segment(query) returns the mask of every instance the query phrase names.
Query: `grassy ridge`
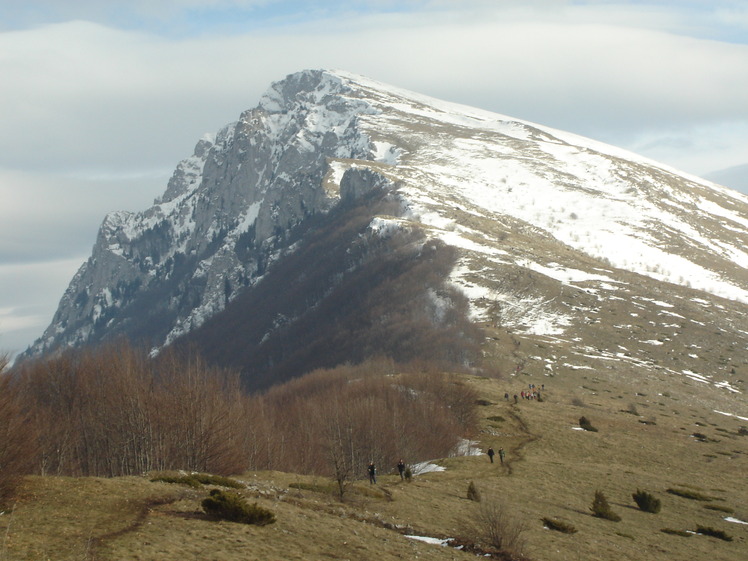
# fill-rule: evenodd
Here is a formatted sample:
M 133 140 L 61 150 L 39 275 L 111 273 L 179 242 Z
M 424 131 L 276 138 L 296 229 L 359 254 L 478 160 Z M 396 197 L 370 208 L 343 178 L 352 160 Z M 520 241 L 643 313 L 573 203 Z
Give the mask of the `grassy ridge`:
M 689 489 L 733 510 L 732 517 L 748 521 L 748 491 L 741 480 L 748 469 L 748 439 L 738 435 L 739 422 L 694 406 L 638 403 L 657 423 L 647 426 L 620 406 L 625 387 L 608 382 L 604 392 L 579 389 L 591 382 L 580 377 L 542 378 L 533 382 L 547 384 L 543 402 L 504 400 L 504 393 L 518 391 L 524 376 L 505 382 L 471 376 L 469 383 L 480 394 L 481 448 L 506 449 L 506 464 L 490 463 L 486 455 L 445 458 L 437 462 L 447 470 L 417 476 L 408 484 L 382 466 L 376 488 L 363 479 L 355 484 L 345 503 L 339 502 L 326 479 L 279 472 L 253 472 L 234 477 L 245 485 L 239 492 L 276 515 L 276 524 L 260 527 L 209 521 L 199 507 L 212 486 L 188 487 L 136 477 L 106 479 L 41 477 L 28 478 L 16 507 L 0 516 L 0 560 L 33 559 L 155 559 L 237 559 L 379 559 L 475 559 L 474 554 L 408 539 L 404 533 L 444 538 L 470 535 L 478 503 L 465 497 L 469 481 L 474 481 L 484 501 L 498 501 L 525 525 L 526 556 L 546 561 L 611 559 L 650 560 L 710 559 L 736 561 L 745 559 L 748 526 L 724 521 L 725 512 L 705 509 L 703 503 L 667 493 L 667 489 Z M 614 523 L 594 517 L 589 509 L 597 489 L 602 490 L 622 521 Z M 658 514 L 641 512 L 630 496 L 643 487 L 663 502 Z M 572 534 L 545 530 L 543 518 L 561 521 L 578 530 Z M 583 414 L 593 422 L 599 432 L 574 430 Z M 733 541 L 697 533 L 699 527 L 725 532 Z M 714 437 L 705 442 L 689 437 L 698 421 L 700 431 Z

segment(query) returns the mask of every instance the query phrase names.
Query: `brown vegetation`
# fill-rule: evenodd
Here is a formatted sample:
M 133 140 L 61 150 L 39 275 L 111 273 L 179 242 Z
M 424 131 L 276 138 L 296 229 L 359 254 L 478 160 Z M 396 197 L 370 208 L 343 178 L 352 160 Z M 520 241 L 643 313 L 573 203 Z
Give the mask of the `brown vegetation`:
M 34 442 L 31 436 L 31 428 L 28 417 L 19 403 L 17 393 L 11 383 L 10 377 L 2 373 L 7 364 L 7 357 L 0 357 L 0 507 L 11 500 L 19 483 L 20 476 L 28 472 L 32 467 L 34 455 Z
M 683 401 L 647 404 L 647 414 L 658 414 L 658 425 L 646 426 L 620 408 L 628 379 L 610 379 L 605 386 L 612 391 L 579 390 L 589 383 L 590 373 L 583 370 L 560 376 L 522 374 L 523 382 L 546 383 L 545 402 L 504 400 L 504 393 L 518 386 L 518 378 L 502 380 L 466 375 L 459 378 L 477 393 L 480 432 L 474 437 L 480 448 L 504 446 L 512 469 L 489 463 L 485 455 L 448 457 L 435 460 L 445 470 L 416 474 L 408 484 L 382 464 L 376 486 L 365 479 L 349 484 L 342 504 L 332 479 L 276 469 L 249 471 L 232 478 L 244 487 L 231 490 L 275 514 L 276 522 L 263 527 L 209 521 L 200 505 L 211 489 L 227 482 L 212 477 L 195 487 L 138 477 L 103 478 L 25 477 L 14 508 L 0 515 L 0 560 L 158 559 L 248 561 L 276 559 L 315 561 L 332 558 L 394 560 L 398 559 L 467 560 L 488 554 L 503 560 L 513 557 L 492 547 L 477 518 L 483 503 L 499 502 L 509 519 L 523 525 L 520 543 L 527 559 L 550 561 L 620 559 L 636 561 L 669 561 L 684 559 L 744 560 L 748 526 L 727 521 L 725 512 L 705 509 L 704 505 L 716 504 L 731 508 L 734 519 L 745 521 L 748 490 L 742 484 L 748 460 L 745 438 L 735 434 L 743 422 Z M 569 403 L 572 395 L 581 395 L 601 428 L 600 434 L 570 430 L 580 413 Z M 614 524 L 590 515 L 589 504 L 595 490 L 602 488 L 622 520 Z M 647 488 L 665 503 L 657 516 L 643 512 L 631 501 L 632 490 Z M 720 442 L 698 443 L 688 436 L 695 422 L 726 435 Z M 406 375 L 381 361 L 368 370 L 401 385 Z M 711 502 L 689 500 L 666 492 L 670 488 L 688 490 L 712 498 Z M 480 503 L 467 500 L 465 490 L 473 480 L 485 499 Z M 367 377 L 351 367 L 352 376 L 339 385 L 354 387 Z M 449 540 L 447 547 L 407 538 L 402 534 Z M 270 411 L 274 406 L 256 396 L 246 403 L 253 412 L 258 404 Z M 277 453 L 282 443 L 279 431 L 271 441 Z M 332 373 L 316 373 L 311 387 Z M 709 533 L 712 529 L 724 532 L 731 542 Z M 546 519 L 562 524 L 551 532 Z
M 517 518 L 515 513 L 510 510 L 501 502 L 494 497 L 486 501 L 482 501 L 479 507 L 468 522 L 469 526 L 465 530 L 466 535 L 476 542 L 494 548 L 499 557 L 508 561 L 524 558 L 524 551 L 526 547 L 526 540 L 524 536 L 528 525 L 522 520 Z
M 0 452 L 0 462 L 14 461 L 19 467 L 6 473 L 38 473 L 43 475 L 108 476 L 136 475 L 152 471 L 183 470 L 232 475 L 250 469 L 273 469 L 333 477 L 339 484 L 341 499 L 349 482 L 365 476 L 367 464 L 373 461 L 381 469 L 393 468 L 401 457 L 413 462 L 448 455 L 460 438 L 470 436 L 475 426 L 474 393 L 461 382 L 420 365 L 404 373 L 391 360 L 383 359 L 316 372 L 275 388 L 263 395 L 247 395 L 240 386 L 238 374 L 209 367 L 197 358 L 181 360 L 170 352 L 153 360 L 125 345 L 63 354 L 50 360 L 24 364 L 1 384 L 0 416 L 8 419 L 2 427 L 23 440 L 6 438 Z M 34 451 L 20 443 L 35 442 L 39 448 Z
M 235 421 L 242 408 L 237 382 L 226 373 L 207 368 L 199 359 L 180 361 L 169 355 L 154 361 L 126 346 L 112 346 L 101 349 L 70 353 L 45 361 L 23 365 L 15 374 L 15 385 L 26 409 L 30 412 L 39 448 L 36 471 L 42 474 L 115 476 L 138 474 L 153 470 L 184 469 L 222 474 L 235 472 L 244 466 L 236 447 L 243 436 Z

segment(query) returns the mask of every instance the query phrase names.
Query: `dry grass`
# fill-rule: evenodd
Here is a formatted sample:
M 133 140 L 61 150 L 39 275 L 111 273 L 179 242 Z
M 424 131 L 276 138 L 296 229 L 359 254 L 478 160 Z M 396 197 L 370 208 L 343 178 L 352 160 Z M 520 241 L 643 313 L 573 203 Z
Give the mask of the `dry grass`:
M 549 561 L 615 559 L 638 561 L 697 559 L 742 561 L 745 557 L 748 526 L 725 522 L 725 512 L 705 509 L 702 503 L 666 493 L 667 488 L 685 488 L 715 498 L 715 503 L 734 510 L 733 517 L 748 521 L 748 490 L 741 479 L 748 470 L 748 438 L 737 436 L 740 421 L 717 414 L 680 394 L 677 414 L 670 402 L 658 406 L 611 380 L 585 378 L 581 373 L 559 377 L 516 376 L 507 381 L 474 377 L 469 381 L 489 404 L 478 408 L 483 420 L 480 446 L 506 449 L 506 464 L 490 463 L 486 455 L 439 459 L 446 471 L 420 475 L 409 484 L 382 468 L 377 487 L 359 481 L 346 504 L 338 502 L 324 479 L 277 472 L 249 473 L 236 477 L 247 486 L 240 493 L 276 514 L 277 523 L 263 528 L 208 520 L 199 510 L 208 488 L 192 489 L 135 477 L 113 479 L 29 477 L 14 511 L 0 515 L 0 561 L 29 560 L 241 560 L 416 559 L 475 559 L 474 554 L 411 540 L 401 535 L 406 532 L 435 537 L 460 537 L 480 504 L 466 499 L 466 486 L 473 480 L 484 495 L 498 498 L 515 519 L 525 525 L 526 553 L 530 559 Z M 600 488 L 623 520 L 615 524 L 593 517 L 588 509 L 592 495 Z M 504 392 L 514 393 L 528 382 L 547 385 L 544 402 L 505 402 Z M 644 487 L 663 502 L 659 514 L 640 512 L 630 495 Z M 574 396 L 582 399 L 599 432 L 574 431 L 580 412 L 571 402 Z M 661 530 L 694 531 L 703 526 L 730 534 L 732 542 L 692 533 L 689 539 Z M 620 395 L 650 415 L 656 415 L 657 425 L 644 425 L 622 407 Z M 578 530 L 573 534 L 547 531 L 542 518 L 560 519 Z M 702 443 L 689 436 L 697 429 L 717 438 Z

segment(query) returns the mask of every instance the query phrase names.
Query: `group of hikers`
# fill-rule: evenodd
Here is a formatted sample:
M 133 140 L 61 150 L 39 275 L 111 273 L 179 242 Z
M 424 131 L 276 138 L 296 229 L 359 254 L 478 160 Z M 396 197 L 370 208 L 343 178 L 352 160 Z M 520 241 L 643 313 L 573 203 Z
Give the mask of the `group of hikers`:
M 539 388 L 534 384 L 529 384 L 527 390 L 522 390 L 519 395 L 514 394 L 513 399 L 514 399 L 514 403 L 518 403 L 519 399 L 528 400 L 535 400 L 542 401 L 541 390 L 546 390 L 543 383 Z M 509 402 L 510 395 L 507 391 L 504 395 L 505 400 Z
M 377 474 L 377 470 L 374 462 L 370 462 L 367 468 L 370 484 L 376 484 L 377 482 L 376 478 Z M 398 472 L 402 481 L 405 479 L 405 474 L 406 466 L 403 460 L 401 458 L 397 465 Z M 505 452 L 502 446 L 498 452 L 500 462 L 503 466 L 505 458 Z M 494 463 L 494 459 L 495 453 L 492 447 L 489 447 L 487 452 L 491 463 Z
M 504 464 L 505 454 L 503 447 L 500 447 L 498 453 L 500 461 L 502 465 Z M 489 447 L 487 453 L 489 457 L 491 463 L 494 463 L 494 457 L 495 453 L 492 447 Z
M 521 391 L 519 395 L 513 394 L 514 402 L 517 403 L 520 398 L 524 400 L 535 400 L 542 401 L 541 392 L 545 390 L 545 386 L 543 383 L 539 388 L 534 384 L 529 384 L 527 390 Z M 376 484 L 376 479 L 377 471 L 374 463 L 370 462 L 367 469 L 369 476 L 369 480 L 371 484 Z M 405 479 L 405 472 L 406 466 L 401 458 L 397 464 L 397 468 L 402 481 Z M 504 465 L 505 459 L 505 452 L 502 446 L 498 449 L 498 454 L 501 465 Z M 493 448 L 489 447 L 487 453 L 491 463 L 494 463 L 494 457 L 496 454 Z M 508 392 L 504 394 L 505 401 L 509 401 L 510 395 Z
M 370 484 L 376 484 L 376 477 L 377 471 L 374 463 L 371 461 L 367 469 L 369 477 Z M 397 464 L 397 468 L 402 481 L 405 479 L 405 474 L 406 466 L 403 460 L 401 458 Z

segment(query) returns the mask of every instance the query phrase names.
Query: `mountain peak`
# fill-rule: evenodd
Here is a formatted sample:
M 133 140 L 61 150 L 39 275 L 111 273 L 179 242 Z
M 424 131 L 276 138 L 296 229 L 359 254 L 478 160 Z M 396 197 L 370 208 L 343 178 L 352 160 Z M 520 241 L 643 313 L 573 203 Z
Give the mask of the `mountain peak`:
M 421 307 L 429 310 L 432 327 L 454 317 L 461 305 L 456 289 L 468 300 L 465 312 L 476 325 L 496 326 L 532 337 L 549 337 L 569 345 L 583 336 L 595 338 L 588 326 L 606 323 L 605 337 L 623 346 L 619 327 L 638 323 L 605 317 L 604 309 L 636 317 L 638 309 L 655 308 L 682 325 L 691 321 L 685 311 L 740 337 L 733 322 L 745 317 L 748 300 L 748 197 L 618 149 L 572 134 L 490 112 L 446 102 L 343 71 L 304 70 L 272 84 L 258 104 L 214 135 L 198 141 L 193 155 L 179 163 L 161 199 L 141 213 L 109 215 L 103 225 L 92 256 L 64 295 L 53 323 L 30 352 L 34 354 L 126 334 L 157 349 L 191 333 L 244 299 L 256 308 L 267 305 L 247 295 L 267 290 L 270 277 L 277 292 L 293 281 L 271 276 L 296 258 L 297 291 L 308 291 L 291 309 L 278 299 L 276 310 L 244 310 L 241 318 L 266 317 L 264 325 L 236 327 L 256 335 L 245 347 L 259 349 L 311 316 L 361 268 L 396 255 L 413 259 L 439 254 L 428 277 L 436 280 L 422 285 Z M 339 262 L 329 264 L 311 286 L 312 270 L 301 270 L 304 256 L 320 249 L 310 239 L 339 251 Z M 337 230 L 330 221 L 360 225 L 358 230 Z M 266 360 L 275 364 L 291 351 L 278 351 Z M 715 317 L 708 309 L 729 311 L 730 317 Z

